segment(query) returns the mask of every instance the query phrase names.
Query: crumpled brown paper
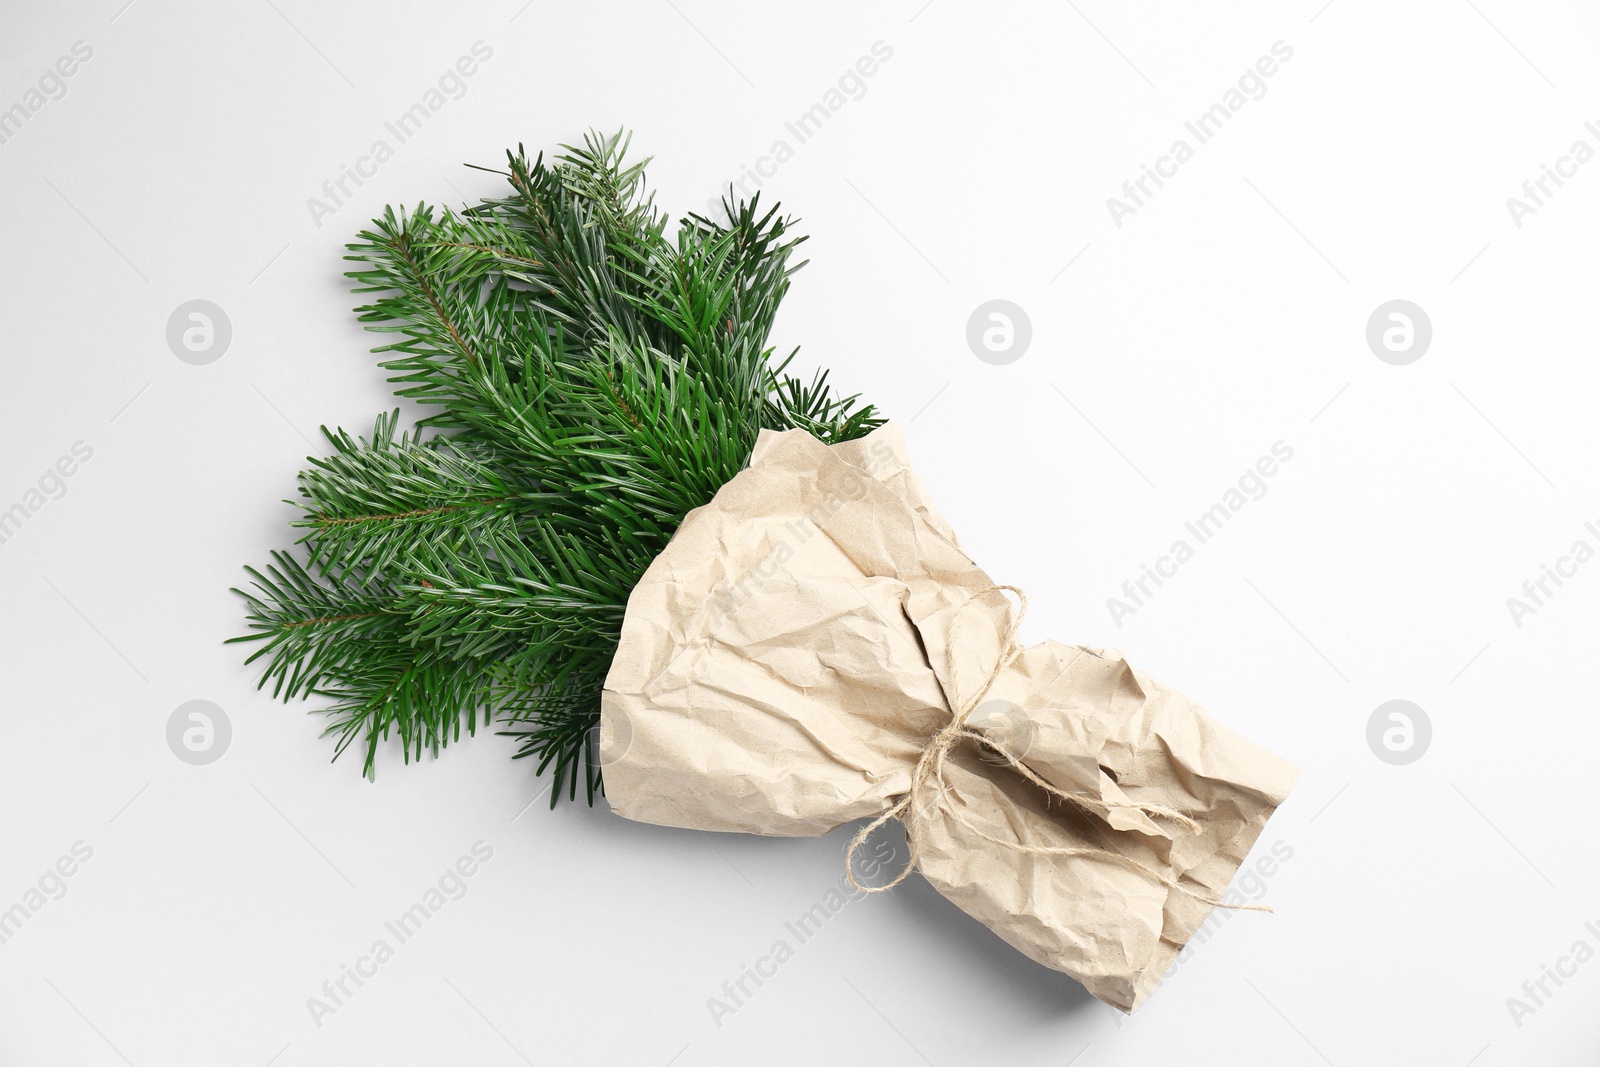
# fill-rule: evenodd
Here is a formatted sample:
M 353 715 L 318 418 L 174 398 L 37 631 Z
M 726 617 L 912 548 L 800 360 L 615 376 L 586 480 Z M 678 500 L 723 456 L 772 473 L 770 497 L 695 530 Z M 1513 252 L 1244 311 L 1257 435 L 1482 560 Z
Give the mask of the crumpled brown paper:
M 1298 774 L 1290 764 L 1214 723 L 1199 707 L 1109 652 L 1050 641 L 1022 650 L 1011 638 L 1016 608 L 964 553 L 908 463 L 902 437 L 892 423 L 857 441 L 827 447 L 802 431 L 762 432 L 748 467 L 691 514 L 633 591 L 603 697 L 601 752 L 607 798 L 618 815 L 675 827 L 784 836 L 819 835 L 849 821 L 882 815 L 907 798 L 920 757 L 959 709 L 972 709 L 965 726 L 991 743 L 962 738 L 942 759 L 936 787 L 919 787 L 903 813 L 919 870 L 938 890 L 1028 957 L 1080 980 L 1095 996 L 1130 1013 L 1141 1004 L 1206 917 Z

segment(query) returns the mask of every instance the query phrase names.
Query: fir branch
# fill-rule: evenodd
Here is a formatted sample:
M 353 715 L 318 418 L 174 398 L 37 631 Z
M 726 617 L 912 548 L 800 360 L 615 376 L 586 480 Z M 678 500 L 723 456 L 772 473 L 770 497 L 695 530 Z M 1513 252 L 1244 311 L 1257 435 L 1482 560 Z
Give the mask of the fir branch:
M 872 407 L 833 393 L 824 372 L 807 382 L 785 373 L 793 356 L 775 364 L 768 338 L 794 269 L 792 221 L 752 201 L 726 204 L 725 224 L 690 214 L 672 235 L 645 182 L 645 163 L 626 161 L 627 137 L 591 135 L 547 163 L 518 149 L 507 154 L 508 194 L 462 211 L 388 208 L 349 248 L 360 322 L 387 339 L 376 350 L 397 394 L 426 406 L 428 414 L 408 433 L 399 430 L 398 412 L 380 416 L 369 439 L 325 430 L 332 451 L 300 476 L 306 563 L 278 552 L 244 596 L 256 661 L 277 697 L 326 697 L 336 755 L 359 743 L 370 777 L 381 742 L 397 737 L 406 761 L 440 749 L 496 719 L 523 742 L 517 754 L 553 777 L 552 799 L 575 796 L 580 779 L 590 802 L 603 784 L 593 735 L 603 682 L 619 638 L 629 593 L 690 510 L 705 503 L 744 466 L 761 428 L 801 428 L 830 443 L 860 437 L 882 423 Z
M 305 517 L 293 525 L 310 530 L 301 540 L 310 546 L 312 562 L 326 573 L 343 573 L 352 569 L 378 574 L 389 573 L 409 559 L 431 557 L 473 538 L 514 539 L 521 494 L 532 486 L 511 483 L 488 464 L 450 451 L 446 437 L 424 442 L 418 432 L 396 435 L 398 411 L 377 418 L 371 441 L 323 429 L 334 455 L 312 461 L 313 467 L 299 477 Z

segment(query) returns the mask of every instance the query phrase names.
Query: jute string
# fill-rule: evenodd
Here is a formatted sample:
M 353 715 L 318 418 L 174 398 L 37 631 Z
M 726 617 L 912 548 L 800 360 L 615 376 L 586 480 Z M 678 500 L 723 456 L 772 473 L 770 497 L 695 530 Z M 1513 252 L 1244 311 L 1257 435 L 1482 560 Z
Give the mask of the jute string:
M 1207 905 L 1233 910 L 1272 911 L 1267 905 L 1232 904 L 1203 894 L 1130 857 L 1103 848 L 1035 846 L 993 836 L 970 822 L 962 811 L 951 804 L 952 791 L 943 776 L 948 755 L 963 740 L 975 741 L 998 754 L 1013 771 L 1051 795 L 1074 804 L 1094 816 L 1113 809 L 1132 810 L 1176 823 L 1192 834 L 1200 832 L 1201 826 L 1185 814 L 1159 805 L 1119 804 L 1061 789 L 1040 777 L 1003 743 L 968 726 L 968 720 L 1003 672 L 1022 652 L 1015 639 L 1028 605 L 1024 591 L 1011 585 L 993 585 L 972 596 L 954 614 L 951 629 L 965 610 L 985 595 L 1010 592 L 1018 599 L 1002 638 L 1002 650 L 984 681 L 963 699 L 954 657 L 951 662 L 951 695 L 961 702 L 953 710 L 951 719 L 926 745 L 914 769 L 909 790 L 854 836 L 844 858 L 850 883 L 862 892 L 884 892 L 902 883 L 918 865 L 920 847 L 919 820 L 940 807 L 978 837 L 1012 851 L 1024 854 L 1057 857 L 1088 857 L 1113 863 L 1137 872 L 1170 889 L 1182 892 Z M 877 830 L 893 818 L 905 823 L 910 855 L 905 867 L 890 881 L 880 886 L 863 886 L 855 877 L 853 859 L 857 850 Z

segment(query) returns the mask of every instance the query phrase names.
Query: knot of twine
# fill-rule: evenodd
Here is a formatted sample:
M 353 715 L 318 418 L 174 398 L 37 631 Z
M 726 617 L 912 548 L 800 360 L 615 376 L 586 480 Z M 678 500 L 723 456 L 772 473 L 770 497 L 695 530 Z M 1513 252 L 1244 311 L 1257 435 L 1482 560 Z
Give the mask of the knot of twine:
M 953 709 L 951 720 L 928 741 L 913 771 L 909 790 L 854 836 L 844 857 L 848 879 L 856 889 L 870 893 L 884 892 L 902 883 L 917 866 L 921 847 L 917 823 L 936 807 L 944 809 L 975 835 L 1014 852 L 1051 857 L 1089 857 L 1118 864 L 1210 906 L 1233 910 L 1272 911 L 1270 906 L 1228 903 L 1201 893 L 1128 856 L 1103 848 L 1035 846 L 996 837 L 972 824 L 950 801 L 952 792 L 944 777 L 946 757 L 963 740 L 975 741 L 998 754 L 1012 770 L 1048 794 L 1074 804 L 1093 816 L 1112 809 L 1135 810 L 1153 818 L 1164 818 L 1181 826 L 1190 833 L 1200 833 L 1200 825 L 1184 813 L 1157 805 L 1115 803 L 1061 789 L 1039 776 L 1003 743 L 968 726 L 968 720 L 1003 672 L 1022 652 L 1015 639 L 1027 609 L 1027 597 L 1019 587 L 994 584 L 970 597 L 955 613 L 950 628 L 966 609 L 986 595 L 1014 593 L 1018 602 L 1002 637 L 1002 650 L 984 681 Z M 904 822 L 910 854 L 905 866 L 892 880 L 881 886 L 863 886 L 855 877 L 853 859 L 858 848 L 877 830 L 893 818 Z M 951 660 L 951 694 L 960 694 L 955 658 Z

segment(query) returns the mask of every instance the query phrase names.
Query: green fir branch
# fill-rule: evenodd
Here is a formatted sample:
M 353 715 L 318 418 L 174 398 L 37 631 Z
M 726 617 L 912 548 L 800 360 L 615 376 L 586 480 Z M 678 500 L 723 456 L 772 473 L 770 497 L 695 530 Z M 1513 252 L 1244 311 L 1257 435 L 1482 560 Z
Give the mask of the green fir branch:
M 793 356 L 776 362 L 768 339 L 794 270 L 792 221 L 752 201 L 728 204 L 724 223 L 690 214 L 671 233 L 646 184 L 646 163 L 626 160 L 627 136 L 590 135 L 549 162 L 518 149 L 507 155 L 508 193 L 463 210 L 389 208 L 348 247 L 360 322 L 385 339 L 375 350 L 397 396 L 423 404 L 425 415 L 409 432 L 400 429 L 398 412 L 379 416 L 369 439 L 325 430 L 332 454 L 314 459 L 300 478 L 304 559 L 278 552 L 245 592 L 251 656 L 276 697 L 324 699 L 336 755 L 358 744 L 370 777 L 381 744 L 397 739 L 408 763 L 497 721 L 521 741 L 517 755 L 553 777 L 552 802 L 583 789 L 590 803 L 603 786 L 594 737 L 603 681 L 618 642 L 629 593 L 690 510 L 704 504 L 745 465 L 760 430 L 801 428 L 830 443 L 860 437 L 882 423 L 873 407 L 834 393 L 824 372 L 807 382 L 786 373 Z

